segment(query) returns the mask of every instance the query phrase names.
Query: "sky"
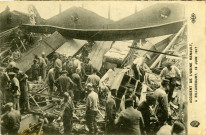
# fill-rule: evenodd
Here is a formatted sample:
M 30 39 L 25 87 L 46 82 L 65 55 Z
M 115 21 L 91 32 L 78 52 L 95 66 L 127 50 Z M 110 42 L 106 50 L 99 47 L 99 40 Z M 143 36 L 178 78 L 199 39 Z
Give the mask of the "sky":
M 27 1 L 21 2 L 15 1 L 17 2 L 0 2 L 0 12 L 4 11 L 8 5 L 11 11 L 15 10 L 20 11 L 26 13 L 28 13 L 28 6 L 31 4 L 35 6 L 39 13 L 42 18 L 47 19 L 59 14 L 59 6 L 61 3 L 62 11 L 74 6 L 78 7 L 82 7 L 83 6 L 84 8 L 94 12 L 103 17 L 108 18 L 108 11 L 110 5 L 110 19 L 114 21 L 116 21 L 132 14 L 135 13 L 135 6 L 138 12 L 139 11 L 153 4 L 151 3 L 129 1 L 131 2 L 124 1 L 118 2 L 112 1 L 114 2 L 102 1 L 98 1 L 94 2 L 90 1 L 91 2 L 79 1 L 60 1 L 62 2 L 56 1 L 40 1 L 42 2 L 34 1 Z

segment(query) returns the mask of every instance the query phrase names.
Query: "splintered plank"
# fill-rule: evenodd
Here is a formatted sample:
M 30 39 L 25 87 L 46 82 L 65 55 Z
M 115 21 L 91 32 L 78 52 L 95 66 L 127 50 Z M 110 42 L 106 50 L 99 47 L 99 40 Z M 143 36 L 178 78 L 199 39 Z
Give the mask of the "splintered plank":
M 106 41 L 99 41 L 95 42 L 95 43 L 92 49 L 92 52 L 89 54 L 90 62 L 93 66 L 95 68 L 99 71 L 102 65 L 103 58 L 105 53 L 110 49 L 112 45 L 112 41 L 104 42 Z

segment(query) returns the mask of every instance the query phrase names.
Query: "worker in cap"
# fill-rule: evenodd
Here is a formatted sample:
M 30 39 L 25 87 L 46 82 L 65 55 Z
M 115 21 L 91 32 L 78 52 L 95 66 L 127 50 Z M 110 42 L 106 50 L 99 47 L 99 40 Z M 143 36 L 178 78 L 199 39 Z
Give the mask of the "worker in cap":
M 171 62 L 167 62 L 166 65 L 165 69 L 164 67 L 160 74 L 160 77 L 163 79 L 168 79 L 169 81 L 169 90 L 168 97 L 168 101 L 169 103 L 172 99 L 173 92 L 176 86 L 176 81 L 177 79 L 181 79 L 181 75 L 180 71 L 176 66 L 172 65 L 172 64 Z
M 45 80 L 46 74 L 46 67 L 47 65 L 44 58 L 40 56 L 36 55 L 35 54 L 35 59 L 39 60 L 38 61 L 40 72 L 40 74 L 39 74 L 42 79 Z
M 147 94 L 146 96 L 146 100 L 140 103 L 140 106 L 139 104 L 138 109 L 142 114 L 144 120 L 145 126 L 145 131 L 148 132 L 150 131 L 151 124 L 150 123 L 150 117 L 152 116 L 150 107 L 154 106 L 156 104 L 156 100 L 154 96 L 152 95 Z
M 88 95 L 86 99 L 86 116 L 85 114 L 86 122 L 87 126 L 89 130 L 89 133 L 97 133 L 98 131 L 97 124 L 97 120 L 96 122 L 98 112 L 99 100 L 97 93 L 93 91 L 93 84 L 91 83 L 87 83 Z
M 57 88 L 57 92 L 58 91 L 60 95 L 63 95 L 64 92 L 68 92 L 72 95 L 70 95 L 72 98 L 73 100 L 73 91 L 71 90 L 74 84 L 70 77 L 67 76 L 67 72 L 68 71 L 65 70 L 61 71 L 61 76 L 60 76 L 55 80 L 55 84 Z
M 118 116 L 115 120 L 115 124 L 117 124 L 118 131 L 124 134 L 130 134 L 137 135 L 141 135 L 141 133 L 140 126 L 142 122 L 142 124 L 143 130 L 144 128 L 144 122 L 141 112 L 136 109 L 134 109 L 134 105 L 133 100 L 132 98 L 126 98 L 125 101 L 125 110 L 121 111 Z
M 20 111 L 14 109 L 13 106 L 14 104 L 11 102 L 10 102 L 5 105 L 8 111 L 1 120 L 4 122 L 1 125 L 5 131 L 2 130 L 3 135 L 4 134 L 8 133 L 8 135 L 13 135 L 18 134 L 18 131 L 20 127 L 20 123 L 21 119 Z

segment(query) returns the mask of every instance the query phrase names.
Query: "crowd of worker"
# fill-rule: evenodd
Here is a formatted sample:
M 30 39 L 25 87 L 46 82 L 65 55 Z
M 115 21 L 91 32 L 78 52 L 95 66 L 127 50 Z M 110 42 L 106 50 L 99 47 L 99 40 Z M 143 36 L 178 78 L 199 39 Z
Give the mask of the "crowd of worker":
M 167 63 L 165 68 L 161 71 L 160 75 L 162 79 L 161 86 L 151 94 L 146 95 L 146 100 L 140 103 L 137 95 L 133 92 L 135 88 L 129 88 L 124 95 L 124 108 L 118 109 L 116 103 L 118 89 L 112 89 L 108 86 L 106 86 L 107 91 L 103 91 L 107 94 L 102 94 L 103 90 L 100 86 L 100 78 L 97 73 L 99 71 L 89 63 L 90 59 L 88 57 L 89 53 L 88 48 L 83 48 L 82 53 L 73 57 L 70 56 L 66 58 L 55 52 L 52 60 L 48 60 L 44 52 L 43 52 L 41 56 L 35 55 L 31 69 L 31 74 L 28 75 L 20 71 L 15 61 L 11 60 L 6 69 L 1 72 L 1 105 L 3 114 L 2 119 L 2 127 L 4 128 L 1 133 L 17 134 L 20 127 L 21 113 L 32 111 L 29 104 L 30 89 L 28 79 L 30 79 L 34 82 L 40 80 L 48 85 L 48 94 L 51 101 L 53 96 L 57 96 L 64 97 L 61 112 L 57 119 L 63 121 L 64 134 L 72 134 L 73 115 L 75 108 L 78 108 L 78 103 L 81 102 L 86 104 L 85 116 L 86 124 L 89 130 L 88 134 L 96 134 L 99 132 L 97 118 L 98 113 L 102 113 L 99 110 L 99 106 L 102 95 L 106 95 L 106 102 L 104 103 L 106 110 L 105 115 L 106 134 L 134 134 L 138 135 L 143 134 L 155 134 L 159 135 L 180 134 L 184 131 L 184 125 L 180 122 L 176 122 L 171 126 L 167 124 L 169 116 L 169 112 L 168 108 L 176 85 L 176 79 L 181 77 L 180 71 L 170 62 Z M 145 74 L 150 70 L 145 64 L 145 60 L 149 60 L 151 58 L 147 55 L 140 64 L 140 59 L 136 59 L 131 67 L 134 71 L 134 78 L 138 80 L 142 83 L 144 83 Z M 158 123 L 158 127 L 157 131 L 151 133 L 151 117 Z M 91 44 L 90 49 L 93 48 Z M 50 68 L 49 65 L 53 65 Z

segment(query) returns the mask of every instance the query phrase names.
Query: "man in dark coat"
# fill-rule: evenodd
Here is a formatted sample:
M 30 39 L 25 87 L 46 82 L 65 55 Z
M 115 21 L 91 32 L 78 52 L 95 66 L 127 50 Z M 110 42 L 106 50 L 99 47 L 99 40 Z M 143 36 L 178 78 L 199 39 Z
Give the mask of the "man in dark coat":
M 155 105 L 156 101 L 155 97 L 152 95 L 147 95 L 146 98 L 146 100 L 141 103 L 138 107 L 138 109 L 142 114 L 144 120 L 145 126 L 145 131 L 148 132 L 149 132 L 151 126 L 150 123 L 150 119 L 151 115 L 150 110 L 150 106 Z
M 60 93 L 60 95 L 63 95 L 64 92 L 69 92 L 69 89 L 73 94 L 73 91 L 71 91 L 72 85 L 74 85 L 74 84 L 70 77 L 67 76 L 67 72 L 68 71 L 64 70 L 61 72 L 61 76 L 58 78 L 57 79 L 55 82 L 56 86 L 57 84 L 58 90 Z
M 143 120 L 141 112 L 133 108 L 133 99 L 131 98 L 125 100 L 125 108 L 126 108 L 125 110 L 120 112 L 120 114 L 119 114 L 117 119 L 115 119 L 115 124 L 118 124 L 119 129 L 119 133 L 130 135 L 141 135 L 140 126 L 140 124 L 142 124 L 144 128 L 144 120 Z
M 115 99 L 117 90 L 115 89 L 111 89 L 111 94 L 108 98 L 106 102 L 106 123 L 107 133 L 110 134 L 114 133 L 115 131 L 115 126 L 114 121 L 116 117 L 116 104 Z

